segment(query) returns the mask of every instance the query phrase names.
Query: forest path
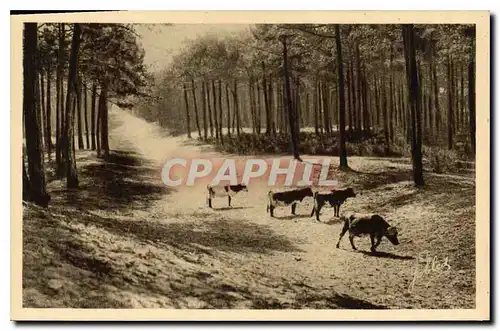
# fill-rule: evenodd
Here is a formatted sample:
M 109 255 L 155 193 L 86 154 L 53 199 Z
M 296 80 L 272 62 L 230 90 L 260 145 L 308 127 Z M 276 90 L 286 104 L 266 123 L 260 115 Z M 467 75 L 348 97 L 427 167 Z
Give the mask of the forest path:
M 157 126 L 120 109 L 112 108 L 110 112 L 110 136 L 111 156 L 103 162 L 84 155 L 88 162 L 80 160 L 82 181 L 81 190 L 55 197 L 50 220 L 25 225 L 25 238 L 38 238 L 25 244 L 34 255 L 25 255 L 27 296 L 24 302 L 29 306 L 219 308 L 337 308 L 352 309 L 375 308 L 436 308 L 473 307 L 475 298 L 474 187 L 470 177 L 426 174 L 426 189 L 415 189 L 411 181 L 410 165 L 402 159 L 350 157 L 349 162 L 354 171 L 334 174 L 342 184 L 354 187 L 359 196 L 347 201 L 341 212 L 377 212 L 400 227 L 400 246 L 393 246 L 384 238 L 376 255 L 369 254 L 369 238 L 357 238 L 358 251 L 352 251 L 346 236 L 337 250 L 335 245 L 342 226 L 338 218 L 331 218 L 333 209 L 324 209 L 320 223 L 309 217 L 313 199 L 307 199 L 297 207 L 297 217 L 291 217 L 289 208 L 278 208 L 275 219 L 266 214 L 268 185 L 249 185 L 249 192 L 236 195 L 232 208 L 227 208 L 227 199 L 215 199 L 213 211 L 206 206 L 206 183 L 188 187 L 168 188 L 161 180 L 161 170 L 166 159 L 182 157 L 224 158 L 237 156 L 221 155 L 208 146 L 180 137 L 172 137 Z M 414 281 L 416 267 L 421 273 L 425 265 L 421 259 L 427 256 L 437 264 L 451 267 L 432 270 Z M 40 290 L 43 281 L 50 278 L 59 280 L 54 293 Z M 84 201 L 71 216 L 65 213 L 79 201 Z M 52 258 L 50 267 L 39 262 L 47 259 Z M 51 247 L 50 251 L 42 251 L 39 246 Z M 39 224 L 43 224 L 45 233 L 40 232 Z M 53 242 L 54 231 L 60 240 Z M 45 302 L 39 298 L 42 292 Z

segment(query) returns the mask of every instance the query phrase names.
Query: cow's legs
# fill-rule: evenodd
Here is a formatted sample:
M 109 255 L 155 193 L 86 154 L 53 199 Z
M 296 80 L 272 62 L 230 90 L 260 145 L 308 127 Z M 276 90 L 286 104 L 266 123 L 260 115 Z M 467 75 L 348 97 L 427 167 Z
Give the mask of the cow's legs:
M 355 235 L 351 233 L 350 232 L 349 238 L 351 245 L 354 250 L 358 250 L 357 249 L 354 244 L 354 239 Z
M 348 230 L 349 230 L 349 225 L 348 220 L 345 220 L 344 225 L 340 234 L 339 237 L 337 244 L 336 243 L 336 248 L 339 248 L 340 242 L 343 237 Z
M 295 214 L 296 208 L 296 203 L 292 203 L 291 207 L 291 211 L 292 215 L 297 215 Z
M 228 196 L 228 206 L 231 207 L 232 207 L 231 204 L 231 196 Z
M 334 209 L 335 213 L 335 216 L 338 217 L 339 217 L 340 205 L 341 204 L 336 204 Z
M 318 206 L 316 208 L 316 220 L 319 221 L 320 221 L 320 212 L 323 206 L 323 204 L 318 204 Z
M 274 217 L 274 212 L 275 206 L 271 204 L 270 203 L 269 208 L 270 216 L 273 217 Z
M 383 237 L 379 234 L 377 234 L 376 237 L 376 241 L 374 244 L 372 240 L 372 242 L 371 251 L 374 252 L 376 251 L 376 249 L 380 243 L 382 238 Z

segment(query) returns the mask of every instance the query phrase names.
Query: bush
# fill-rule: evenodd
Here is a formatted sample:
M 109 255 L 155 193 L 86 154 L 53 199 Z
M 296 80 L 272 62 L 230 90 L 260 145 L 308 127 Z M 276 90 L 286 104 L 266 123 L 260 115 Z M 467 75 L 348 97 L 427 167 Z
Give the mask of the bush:
M 437 173 L 442 173 L 456 171 L 458 170 L 459 159 L 457 151 L 442 148 L 434 147 L 424 147 L 424 153 L 427 157 L 431 170 Z

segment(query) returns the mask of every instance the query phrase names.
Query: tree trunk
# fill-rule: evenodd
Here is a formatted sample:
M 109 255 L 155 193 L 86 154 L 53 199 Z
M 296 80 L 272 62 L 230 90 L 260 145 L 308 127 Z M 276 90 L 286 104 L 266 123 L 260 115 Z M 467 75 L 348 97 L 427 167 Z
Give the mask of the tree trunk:
M 187 137 L 190 138 L 191 138 L 190 115 L 189 110 L 187 90 L 186 84 L 184 82 L 183 87 L 184 100 L 186 112 L 186 117 L 187 133 Z
M 410 103 L 412 130 L 412 160 L 414 180 L 416 186 L 423 186 L 424 184 L 421 145 L 421 133 L 420 98 L 419 94 L 418 77 L 416 65 L 414 42 L 414 33 L 412 24 L 405 24 L 403 27 L 403 35 L 405 58 Z
M 218 81 L 218 95 L 219 115 L 219 135 L 221 144 L 225 143 L 224 142 L 223 135 L 222 127 L 223 129 L 223 115 L 222 96 L 222 83 L 220 79 Z
M 377 125 L 380 125 L 380 110 L 379 89 L 377 85 L 377 78 L 374 78 L 374 79 L 375 103 L 376 115 L 377 121 L 376 119 Z
M 234 114 L 236 121 L 236 130 L 237 136 L 239 139 L 240 135 L 240 130 L 241 126 L 240 121 L 239 104 L 238 97 L 238 84 L 236 78 L 234 81 L 234 89 L 233 93 L 234 99 Z
M 43 140 L 42 150 L 44 145 L 46 146 L 44 147 L 48 150 L 47 144 L 48 140 L 47 138 L 46 123 L 46 119 L 47 113 L 46 115 L 45 96 L 45 88 L 44 81 L 45 83 L 44 74 L 44 70 L 41 68 L 39 68 L 40 74 L 40 99 L 39 99 L 41 106 L 41 113 L 40 120 L 41 118 L 40 127 L 41 131 L 43 135 Z
M 192 77 L 191 81 L 192 85 L 192 93 L 194 110 L 196 126 L 197 126 L 198 136 L 200 138 L 202 137 L 199 119 L 198 111 L 197 107 L 196 94 L 196 89 L 194 80 Z
M 431 60 L 432 71 L 433 83 L 434 99 L 434 103 L 435 131 L 439 133 L 442 125 L 441 120 L 441 113 L 439 99 L 439 86 L 438 82 L 436 65 L 435 60 L 435 55 L 436 53 L 434 49 L 433 50 Z
M 464 106 L 465 102 L 464 93 L 464 72 L 462 63 L 461 62 L 460 69 L 460 98 L 459 115 L 461 120 L 459 121 L 459 125 L 461 130 L 466 127 L 465 126 L 465 115 Z
M 43 103 L 41 97 L 40 78 L 37 72 L 35 79 L 35 99 L 36 111 L 37 121 L 39 126 L 40 134 L 39 141 L 40 139 L 40 147 L 43 152 L 44 148 L 44 138 L 43 134 L 44 128 L 43 122 L 44 123 L 42 116 L 43 112 L 42 105 Z M 37 62 L 34 66 L 38 69 L 38 64 Z M 42 156 L 43 158 L 43 153 Z
M 260 136 L 261 131 L 261 127 L 262 123 L 261 124 L 262 110 L 261 100 L 260 85 L 258 81 L 256 85 L 257 91 L 256 90 L 257 96 L 257 132 Z
M 384 130 L 385 145 L 384 152 L 385 155 L 388 156 L 390 152 L 390 137 L 389 126 L 387 106 L 387 94 L 385 82 L 385 73 L 383 72 L 382 74 L 381 89 L 382 111 Z
M 471 53 L 469 54 L 468 69 L 468 93 L 469 115 L 469 125 L 471 145 L 471 149 L 474 154 L 476 153 L 476 106 L 475 102 L 476 98 L 475 79 L 475 34 L 471 39 Z
M 47 87 L 46 96 L 47 94 L 46 103 L 46 117 L 45 115 L 46 123 L 46 140 L 47 152 L 49 160 L 51 159 L 51 155 L 53 146 L 52 139 L 52 135 L 51 120 L 52 116 L 51 95 L 51 85 L 52 75 L 51 70 L 50 61 L 48 61 L 47 68 Z
M 81 94 L 82 90 L 81 85 L 81 79 L 77 77 L 77 82 L 75 87 L 76 89 L 77 111 L 77 115 L 76 120 L 78 121 L 77 125 L 78 129 L 78 148 L 79 150 L 83 150 L 84 148 L 82 124 L 82 109 Z
M 212 80 L 212 94 L 213 108 L 214 124 L 215 132 L 215 136 L 217 141 L 219 140 L 218 127 L 218 121 L 217 108 L 216 104 L 217 102 L 216 93 L 215 82 L 216 81 Z
M 203 83 L 204 99 L 206 96 L 206 105 L 208 112 L 208 119 L 209 125 L 210 135 L 212 138 L 214 137 L 213 124 L 212 112 L 210 98 L 210 84 L 204 81 Z M 204 101 L 205 103 L 205 98 Z
M 76 160 L 73 147 L 74 139 L 74 116 L 73 109 L 74 97 L 77 92 L 77 85 L 78 63 L 79 51 L 80 43 L 81 27 L 79 23 L 75 23 L 74 26 L 71 47 L 71 52 L 69 64 L 68 81 L 66 100 L 65 128 L 63 137 L 64 139 L 64 143 L 62 149 L 63 158 L 66 164 L 66 182 L 67 188 L 78 188 L 78 179 L 76 165 Z
M 88 116 L 88 98 L 87 93 L 88 95 L 87 86 L 85 82 L 82 86 L 83 86 L 84 100 L 84 120 L 85 128 L 86 144 L 86 148 L 89 149 L 90 149 L 89 133 Z
M 341 41 L 339 25 L 335 25 L 336 36 L 336 45 L 337 61 L 338 75 L 339 97 L 339 106 L 338 110 L 339 120 L 339 145 L 340 169 L 348 169 L 347 153 L 345 141 L 345 96 L 344 77 L 342 57 Z
M 319 97 L 318 86 L 319 82 L 320 81 L 316 80 L 315 86 L 313 103 L 314 117 L 314 123 L 315 133 L 318 137 L 320 135 L 319 126 L 319 115 L 318 117 L 319 111 Z
M 282 41 L 283 45 L 284 80 L 285 88 L 285 105 L 287 110 L 290 129 L 292 150 L 294 158 L 301 161 L 299 150 L 299 139 L 296 128 L 298 125 L 296 115 L 293 109 L 290 83 L 288 63 L 288 56 L 287 41 L 285 36 Z
M 65 41 L 64 37 L 65 31 L 65 23 L 60 23 L 58 31 L 58 51 L 57 56 L 58 60 L 57 69 L 57 78 L 56 84 L 57 94 L 56 98 L 57 102 L 56 117 L 56 173 L 58 177 L 64 176 L 65 171 L 65 167 L 64 160 L 62 156 L 62 149 L 64 126 L 64 94 L 63 89 L 64 57 Z
M 102 85 L 99 101 L 99 105 L 100 127 L 100 131 L 101 135 L 100 144 L 101 151 L 103 152 L 105 157 L 109 156 L 108 128 L 108 83 L 104 81 L 103 87 Z
M 452 62 L 451 57 L 449 54 L 448 56 L 447 70 L 448 84 L 447 92 L 448 100 L 448 141 L 448 149 L 452 150 L 453 146 L 453 94 L 452 71 Z
M 227 112 L 227 133 L 228 137 L 231 137 L 231 120 L 230 103 L 229 84 L 226 84 L 226 94 Z
M 95 81 L 94 81 L 92 85 L 91 100 L 91 140 L 92 144 L 91 148 L 92 150 L 96 150 L 96 100 L 97 87 Z
M 45 176 L 43 158 L 43 152 L 41 146 L 41 132 L 36 112 L 35 103 L 35 92 L 37 76 L 36 64 L 37 52 L 37 23 L 24 23 L 23 40 L 23 110 L 24 116 L 26 148 L 28 163 L 28 175 L 26 176 L 29 180 L 25 188 L 29 188 L 29 193 L 24 194 L 33 202 L 41 206 L 48 206 L 50 198 L 46 190 Z
M 271 97 L 268 93 L 268 88 L 266 78 L 266 71 L 264 62 L 262 60 L 263 79 L 262 83 L 262 87 L 264 95 L 264 103 L 266 115 L 266 134 L 270 134 L 272 129 L 271 126 L 272 118 L 271 120 L 270 104 L 269 100 Z
M 102 87 L 99 92 L 99 97 L 97 101 L 97 107 L 96 128 L 96 140 L 97 156 L 100 157 L 101 155 L 101 125 L 102 119 L 101 121 L 102 115 L 101 116 L 102 110 L 103 107 L 101 105 L 102 99 Z
M 394 59 L 393 47 L 391 46 L 390 56 L 389 73 L 389 114 L 388 118 L 389 124 L 389 137 L 391 142 L 395 141 L 394 140 L 394 127 L 393 123 L 394 105 L 393 92 L 394 86 L 392 69 L 393 57 Z

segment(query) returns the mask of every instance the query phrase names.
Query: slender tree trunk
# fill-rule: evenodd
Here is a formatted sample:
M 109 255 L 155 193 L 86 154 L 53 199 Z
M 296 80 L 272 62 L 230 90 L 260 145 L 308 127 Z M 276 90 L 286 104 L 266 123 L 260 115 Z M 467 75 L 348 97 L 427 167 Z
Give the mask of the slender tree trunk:
M 214 136 L 213 123 L 210 95 L 210 84 L 205 82 L 203 82 L 204 86 L 204 90 L 203 88 L 204 94 L 204 99 L 206 96 L 206 105 L 208 112 L 208 119 L 209 123 L 210 135 L 213 139 Z
M 448 149 L 452 150 L 453 146 L 453 93 L 452 72 L 453 68 L 452 67 L 452 62 L 451 57 L 449 54 L 448 56 L 447 70 L 448 82 L 448 92 L 447 90 L 448 102 Z
M 274 135 L 276 134 L 276 125 L 275 121 L 274 116 L 278 111 L 277 109 L 273 111 L 275 103 L 274 100 L 274 85 L 271 74 L 270 76 L 269 74 L 268 91 L 268 99 L 270 116 L 269 116 L 271 123 L 271 130 Z
M 412 156 L 414 181 L 416 186 L 423 186 L 424 184 L 421 145 L 421 133 L 420 98 L 419 94 L 418 77 L 416 65 L 414 42 L 414 33 L 412 24 L 405 24 L 403 27 L 403 36 L 405 56 L 406 68 L 411 112 L 412 132 Z
M 384 130 L 385 145 L 384 152 L 385 155 L 388 156 L 390 152 L 390 137 L 389 124 L 387 106 L 387 94 L 385 80 L 385 73 L 382 73 L 381 89 L 382 111 Z
M 100 142 L 100 147 L 105 157 L 109 156 L 109 152 L 108 129 L 108 83 L 104 81 L 103 87 L 102 85 L 99 101 L 100 128 L 101 137 Z
M 58 26 L 58 50 L 57 55 L 58 63 L 57 61 L 56 84 L 56 174 L 59 178 L 63 176 L 65 170 L 64 161 L 62 157 L 62 136 L 64 129 L 64 119 L 63 115 L 64 111 L 63 101 L 64 97 L 63 92 L 63 72 L 64 50 L 65 46 L 64 39 L 64 22 Z
M 217 103 L 216 93 L 215 82 L 216 81 L 212 80 L 212 92 L 213 110 L 214 120 L 215 132 L 215 136 L 217 141 L 219 140 L 218 127 L 218 122 L 217 107 L 216 103 Z
M 315 83 L 314 97 L 313 101 L 314 113 L 314 121 L 315 133 L 318 137 L 320 135 L 319 126 L 319 97 L 318 86 L 319 82 L 317 79 Z
M 225 143 L 224 142 L 223 135 L 223 114 L 222 95 L 222 83 L 220 79 L 218 81 L 218 95 L 219 115 L 219 135 L 221 144 Z
M 52 75 L 50 61 L 48 61 L 47 68 L 47 87 L 46 96 L 47 94 L 46 103 L 46 117 L 45 115 L 46 123 L 46 142 L 48 158 L 50 161 L 53 146 L 52 139 L 52 132 L 51 121 L 52 117 L 51 92 L 51 85 Z
M 103 107 L 101 106 L 102 100 L 102 88 L 101 86 L 99 93 L 97 103 L 97 107 L 96 128 L 96 140 L 97 156 L 100 157 L 101 155 L 101 145 L 102 147 L 101 136 L 102 117 L 101 112 L 102 114 L 102 109 Z
M 188 101 L 187 88 L 185 83 L 184 82 L 183 87 L 184 100 L 186 112 L 186 117 L 187 133 L 187 137 L 190 138 L 191 138 L 191 131 L 190 120 L 189 105 Z
M 47 138 L 46 123 L 46 119 L 47 113 L 46 115 L 45 96 L 45 87 L 44 83 L 45 81 L 44 76 L 44 72 L 43 68 L 39 68 L 40 74 L 40 99 L 39 99 L 41 107 L 41 113 L 40 120 L 41 118 L 40 127 L 41 131 L 43 135 L 43 140 L 42 138 L 43 143 L 42 148 L 44 144 L 46 146 L 44 147 L 48 150 L 47 144 L 48 140 Z
M 77 115 L 76 119 L 78 122 L 77 121 L 78 133 L 78 148 L 79 150 L 83 150 L 84 148 L 82 124 L 82 109 L 81 94 L 82 90 L 81 85 L 81 79 L 77 78 L 76 87 L 75 85 L 76 91 L 76 99 Z
M 256 134 L 256 126 L 257 128 L 256 119 L 256 115 L 254 98 L 253 91 L 253 78 L 251 77 L 249 78 L 248 87 L 248 100 L 250 113 L 250 117 L 252 125 L 252 130 L 253 134 Z
M 43 152 L 44 148 L 44 138 L 43 134 L 44 128 L 43 122 L 44 123 L 42 116 L 43 112 L 43 110 L 42 106 L 43 102 L 41 97 L 42 93 L 41 94 L 40 79 L 38 73 L 37 72 L 35 79 L 35 99 L 36 111 L 37 121 L 39 126 L 40 132 L 40 147 Z M 38 69 L 39 65 L 37 62 L 34 67 Z M 42 156 L 43 158 L 43 153 Z
M 350 74 L 351 82 L 350 80 L 351 96 L 352 100 L 351 101 L 352 105 L 351 106 L 352 119 L 353 123 L 353 127 L 354 131 L 358 131 L 359 127 L 357 126 L 358 124 L 357 111 L 357 99 L 355 86 L 354 69 L 353 70 L 354 65 L 351 65 L 350 70 Z
M 465 117 L 464 106 L 465 102 L 464 93 L 464 72 L 462 63 L 461 62 L 460 69 L 460 100 L 459 113 L 460 119 L 459 123 L 460 129 L 461 130 L 466 127 L 465 126 Z
M 438 82 L 436 65 L 435 60 L 436 52 L 433 48 L 433 53 L 431 59 L 433 88 L 434 94 L 434 103 L 435 127 L 435 131 L 439 133 L 442 126 L 441 119 L 441 113 L 439 99 L 439 87 Z
M 394 86 L 393 79 L 392 66 L 394 55 L 393 51 L 393 47 L 391 46 L 390 56 L 389 73 L 389 113 L 388 117 L 389 127 L 388 125 L 389 131 L 389 137 L 391 142 L 395 141 L 394 140 L 394 127 L 393 123 L 394 105 L 393 92 Z
M 236 78 L 234 81 L 234 89 L 233 93 L 234 99 L 234 114 L 236 121 L 236 130 L 237 136 L 239 139 L 240 135 L 240 131 L 241 125 L 239 109 L 238 90 L 238 84 Z
M 83 83 L 84 103 L 84 122 L 85 128 L 86 144 L 86 148 L 89 149 L 90 149 L 89 131 L 88 116 L 88 95 L 87 87 L 86 83 Z
M 475 155 L 476 151 L 476 106 L 475 102 L 476 98 L 475 77 L 475 35 L 473 35 L 471 39 L 471 53 L 469 54 L 468 69 L 468 93 L 469 115 L 469 127 L 470 133 L 471 149 Z
M 337 66 L 338 70 L 339 101 L 338 116 L 339 114 L 339 143 L 340 169 L 348 169 L 347 152 L 345 141 L 345 96 L 344 77 L 342 57 L 341 39 L 339 25 L 335 25 L 336 39 Z
M 260 136 L 261 130 L 261 125 L 262 125 L 261 121 L 262 111 L 261 100 L 260 85 L 258 81 L 256 85 L 257 91 L 257 132 Z
M 92 150 L 96 150 L 96 100 L 97 87 L 95 81 L 94 81 L 92 85 L 91 100 L 91 141 L 92 145 L 91 148 Z
M 28 162 L 28 175 L 23 173 L 23 180 L 28 179 L 26 183 L 26 188 L 29 192 L 23 192 L 24 196 L 29 197 L 29 200 L 41 206 L 47 206 L 50 201 L 50 197 L 46 189 L 45 175 L 43 159 L 43 152 L 41 146 L 41 132 L 36 112 L 35 103 L 35 92 L 37 76 L 36 62 L 37 54 L 37 23 L 25 23 L 23 34 L 23 107 L 25 130 L 26 150 Z
M 368 90 L 366 76 L 366 70 L 364 65 L 363 63 L 362 78 L 362 91 L 363 99 L 362 97 L 363 105 L 363 123 L 365 132 L 369 133 L 371 132 L 370 123 L 371 121 L 369 111 L 368 94 Z
M 191 79 L 192 87 L 192 93 L 194 110 L 196 126 L 197 126 L 198 136 L 200 139 L 202 136 L 198 112 L 197 106 L 196 95 L 196 88 L 195 83 L 193 78 Z
M 227 112 L 227 133 L 228 137 L 231 137 L 231 120 L 230 103 L 229 84 L 226 84 L 226 94 Z
M 266 116 L 266 134 L 270 134 L 272 129 L 271 126 L 272 118 L 271 120 L 270 104 L 269 100 L 271 97 L 268 93 L 268 88 L 267 86 L 265 66 L 264 62 L 262 61 L 263 78 L 262 85 L 263 83 L 262 89 L 263 87 L 264 97 L 264 101 Z
M 296 114 L 294 112 L 292 102 L 291 90 L 289 74 L 288 61 L 288 56 L 287 41 L 285 36 L 282 41 L 283 45 L 284 80 L 285 88 L 285 103 L 288 115 L 289 124 L 290 128 L 291 138 L 292 151 L 295 159 L 301 161 L 299 150 L 299 139 L 296 128 L 298 123 L 297 122 Z
M 71 52 L 69 64 L 68 83 L 66 99 L 66 112 L 65 121 L 66 123 L 63 138 L 64 136 L 64 142 L 62 152 L 66 165 L 66 184 L 68 188 L 78 188 L 78 179 L 76 165 L 76 160 L 73 147 L 74 139 L 74 118 L 73 107 L 74 97 L 77 92 L 77 82 L 79 49 L 80 43 L 81 27 L 79 23 L 75 23 L 74 26 L 71 47 Z
M 376 123 L 377 121 L 377 125 L 380 125 L 380 106 L 379 93 L 379 89 L 377 85 L 377 78 L 374 78 L 374 83 L 375 99 L 376 117 L 377 118 Z

